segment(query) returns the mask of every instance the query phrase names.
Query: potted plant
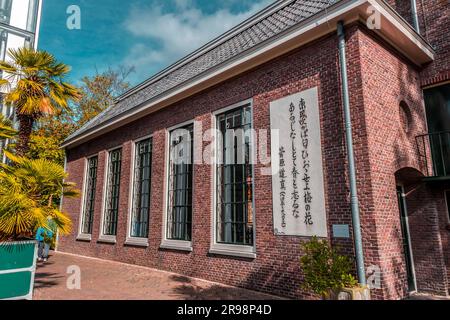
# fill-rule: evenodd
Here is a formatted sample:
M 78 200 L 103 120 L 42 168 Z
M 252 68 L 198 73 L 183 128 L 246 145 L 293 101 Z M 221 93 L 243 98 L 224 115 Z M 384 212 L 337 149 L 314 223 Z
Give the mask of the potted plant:
M 359 285 L 357 281 L 351 273 L 352 267 L 352 262 L 347 256 L 341 255 L 334 249 L 330 245 L 326 240 L 318 240 L 315 236 L 310 241 L 302 244 L 302 248 L 304 253 L 300 260 L 302 269 L 304 274 L 304 288 L 312 291 L 324 299 L 333 300 L 370 300 L 370 291 L 367 287 Z
M 36 264 L 37 242 L 32 239 L 34 231 L 40 227 L 50 230 L 50 224 L 54 224 L 60 233 L 64 234 L 70 232 L 71 222 L 69 218 L 58 209 L 57 199 L 62 195 L 66 197 L 78 196 L 73 184 L 64 182 L 66 175 L 63 167 L 50 161 L 42 159 L 34 160 L 23 157 L 17 157 L 5 151 L 5 154 L 9 160 L 9 164 L 0 164 L 0 295 L 0 299 L 32 299 L 32 293 Z

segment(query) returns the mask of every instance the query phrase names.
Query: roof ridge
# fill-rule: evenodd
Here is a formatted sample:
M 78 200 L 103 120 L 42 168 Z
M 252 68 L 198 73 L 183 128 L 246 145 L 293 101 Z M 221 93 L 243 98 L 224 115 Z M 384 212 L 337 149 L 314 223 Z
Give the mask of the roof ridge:
M 123 100 L 127 96 L 131 94 L 141 87 L 145 87 L 158 80 L 158 78 L 162 77 L 172 69 L 176 70 L 188 63 L 193 59 L 206 53 L 221 45 L 234 36 L 252 27 L 269 16 L 273 14 L 272 10 L 276 12 L 298 0 L 276 0 L 272 3 L 265 7 L 237 25 L 204 44 L 204 45 L 171 64 L 154 75 L 138 84 L 116 98 L 117 101 Z M 258 16 L 258 19 L 254 19 Z

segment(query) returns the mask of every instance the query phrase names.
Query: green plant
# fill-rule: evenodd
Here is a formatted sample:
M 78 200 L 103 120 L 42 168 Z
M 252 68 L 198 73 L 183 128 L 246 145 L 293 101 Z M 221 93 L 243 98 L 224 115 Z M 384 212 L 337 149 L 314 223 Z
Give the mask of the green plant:
M 73 184 L 64 182 L 64 180 L 67 176 L 63 167 L 53 162 L 43 159 L 34 160 L 23 157 L 17 157 L 6 151 L 4 152 L 11 162 L 11 165 L 1 164 L 0 169 L 0 241 L 17 240 L 29 237 L 31 233 L 39 227 L 51 229 L 49 221 L 52 221 L 62 234 L 66 234 L 70 232 L 71 224 L 70 218 L 59 210 L 55 198 L 62 195 L 65 197 L 77 197 L 79 192 L 75 190 Z
M 304 253 L 300 260 L 304 275 L 304 289 L 311 290 L 324 298 L 328 297 L 333 293 L 345 287 L 354 287 L 358 284 L 356 279 L 351 275 L 352 265 L 352 261 L 346 256 L 341 255 L 332 248 L 326 240 L 318 240 L 315 236 L 310 241 L 302 244 L 302 248 Z
M 77 100 L 79 97 L 79 92 L 77 88 L 62 81 L 70 69 L 67 65 L 59 62 L 50 53 L 43 51 L 35 51 L 33 48 L 10 49 L 8 53 L 11 62 L 0 61 L 0 71 L 4 72 L 5 78 L 0 80 L 0 87 L 6 87 L 7 91 L 3 98 L 6 104 L 14 106 L 19 126 L 16 148 L 17 155 L 24 156 L 28 151 L 30 138 L 35 122 L 44 115 L 49 114 L 54 114 L 60 110 L 70 110 L 69 105 L 69 100 Z
M 12 124 L 11 121 L 10 121 L 4 117 L 4 115 L 0 113 L 0 139 L 6 139 L 14 137 L 14 136 L 17 132 L 12 128 Z
M 32 133 L 30 141 L 29 150 L 26 156 L 31 159 L 44 159 L 63 165 L 64 161 L 65 151 L 60 147 L 61 141 L 56 138 L 58 137 L 50 136 L 43 136 Z

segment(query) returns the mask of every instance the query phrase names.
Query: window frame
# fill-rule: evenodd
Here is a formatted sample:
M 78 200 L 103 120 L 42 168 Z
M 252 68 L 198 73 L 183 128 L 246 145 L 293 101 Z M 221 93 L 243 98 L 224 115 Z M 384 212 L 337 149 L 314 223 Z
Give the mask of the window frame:
M 98 177 L 99 171 L 98 173 L 99 165 L 99 154 L 97 153 L 89 156 L 84 157 L 84 173 L 82 185 L 82 192 L 80 210 L 78 229 L 78 232 L 76 240 L 85 241 L 92 241 L 92 232 L 91 230 L 91 234 L 83 233 L 84 215 L 84 211 L 86 203 L 87 189 L 87 185 L 89 170 L 89 162 L 91 158 L 97 157 L 97 163 L 96 182 L 95 195 L 98 190 Z M 94 222 L 93 220 L 92 230 L 94 226 Z M 95 209 L 94 212 L 95 215 Z
M 253 245 L 226 244 L 217 242 L 217 192 L 217 183 L 218 143 L 217 135 L 218 116 L 231 110 L 246 106 L 250 107 L 251 129 L 254 129 L 253 99 L 248 99 L 229 106 L 212 112 L 212 125 L 214 141 L 214 150 L 213 154 L 214 160 L 211 170 L 212 177 L 211 181 L 212 185 L 212 206 L 211 210 L 212 214 L 211 223 L 211 237 L 209 253 L 213 254 L 229 256 L 234 256 L 243 258 L 256 259 L 256 225 L 255 194 L 255 165 L 252 166 L 252 201 L 253 241 Z M 250 137 L 250 153 L 251 159 L 256 159 L 255 137 L 251 134 Z
M 115 244 L 117 240 L 117 235 L 105 235 L 103 232 L 104 226 L 104 222 L 106 208 L 107 194 L 108 181 L 109 177 L 109 173 L 110 153 L 117 150 L 122 149 L 122 154 L 121 161 L 123 161 L 123 146 L 121 145 L 106 150 L 105 159 L 104 176 L 102 198 L 102 210 L 99 236 L 98 241 L 99 242 L 111 243 Z M 121 170 L 120 177 L 123 173 L 122 166 L 122 162 L 121 165 Z M 118 219 L 119 217 L 120 205 L 118 211 Z M 123 182 L 121 178 L 119 183 Z M 120 197 L 119 200 L 120 202 Z
M 150 139 L 152 145 L 151 160 L 149 161 L 153 162 L 153 134 L 152 134 L 133 140 L 131 146 L 131 150 L 132 160 L 130 166 L 130 174 L 129 191 L 128 204 L 127 227 L 127 233 L 125 243 L 127 245 L 149 247 L 150 230 L 147 238 L 134 237 L 131 235 L 131 231 L 133 210 L 134 190 L 135 174 L 136 154 L 137 150 L 136 145 L 143 141 Z M 150 227 L 150 221 L 151 205 L 149 208 L 148 227 Z M 150 204 L 151 202 L 151 196 L 152 188 L 150 184 Z M 152 182 L 152 169 L 150 174 L 150 178 Z
M 170 151 L 170 135 L 172 131 L 190 125 L 194 125 L 192 146 L 195 154 L 196 147 L 195 130 L 195 120 L 192 119 L 165 129 L 165 152 L 164 195 L 163 223 L 162 232 L 162 238 L 160 248 L 163 249 L 175 250 L 192 252 L 193 248 L 192 244 L 193 240 L 193 232 L 194 228 L 193 219 L 195 215 L 193 203 L 194 203 L 195 185 L 195 172 L 194 168 L 195 164 L 195 157 L 193 153 L 192 158 L 193 158 L 192 183 L 192 213 L 191 224 L 192 232 L 191 241 L 167 239 L 167 233 L 168 211 L 169 193 Z

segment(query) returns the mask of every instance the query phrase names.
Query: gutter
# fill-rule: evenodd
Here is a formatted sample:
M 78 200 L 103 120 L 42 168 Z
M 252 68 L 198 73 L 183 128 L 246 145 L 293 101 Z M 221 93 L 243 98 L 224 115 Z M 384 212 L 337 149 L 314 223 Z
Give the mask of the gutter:
M 411 0 L 411 7 L 413 23 L 414 28 L 417 33 L 420 34 L 420 28 L 418 20 L 417 5 L 416 0 Z
M 362 240 L 360 218 L 358 194 L 357 194 L 356 171 L 354 156 L 351 116 L 349 94 L 347 70 L 346 49 L 346 45 L 344 25 L 343 21 L 339 21 L 337 27 L 337 31 L 339 42 L 339 52 L 340 70 L 342 86 L 344 115 L 345 121 L 345 131 L 347 148 L 348 164 L 348 171 L 350 183 L 351 205 L 353 232 L 358 278 L 361 285 L 366 285 L 366 281 Z

